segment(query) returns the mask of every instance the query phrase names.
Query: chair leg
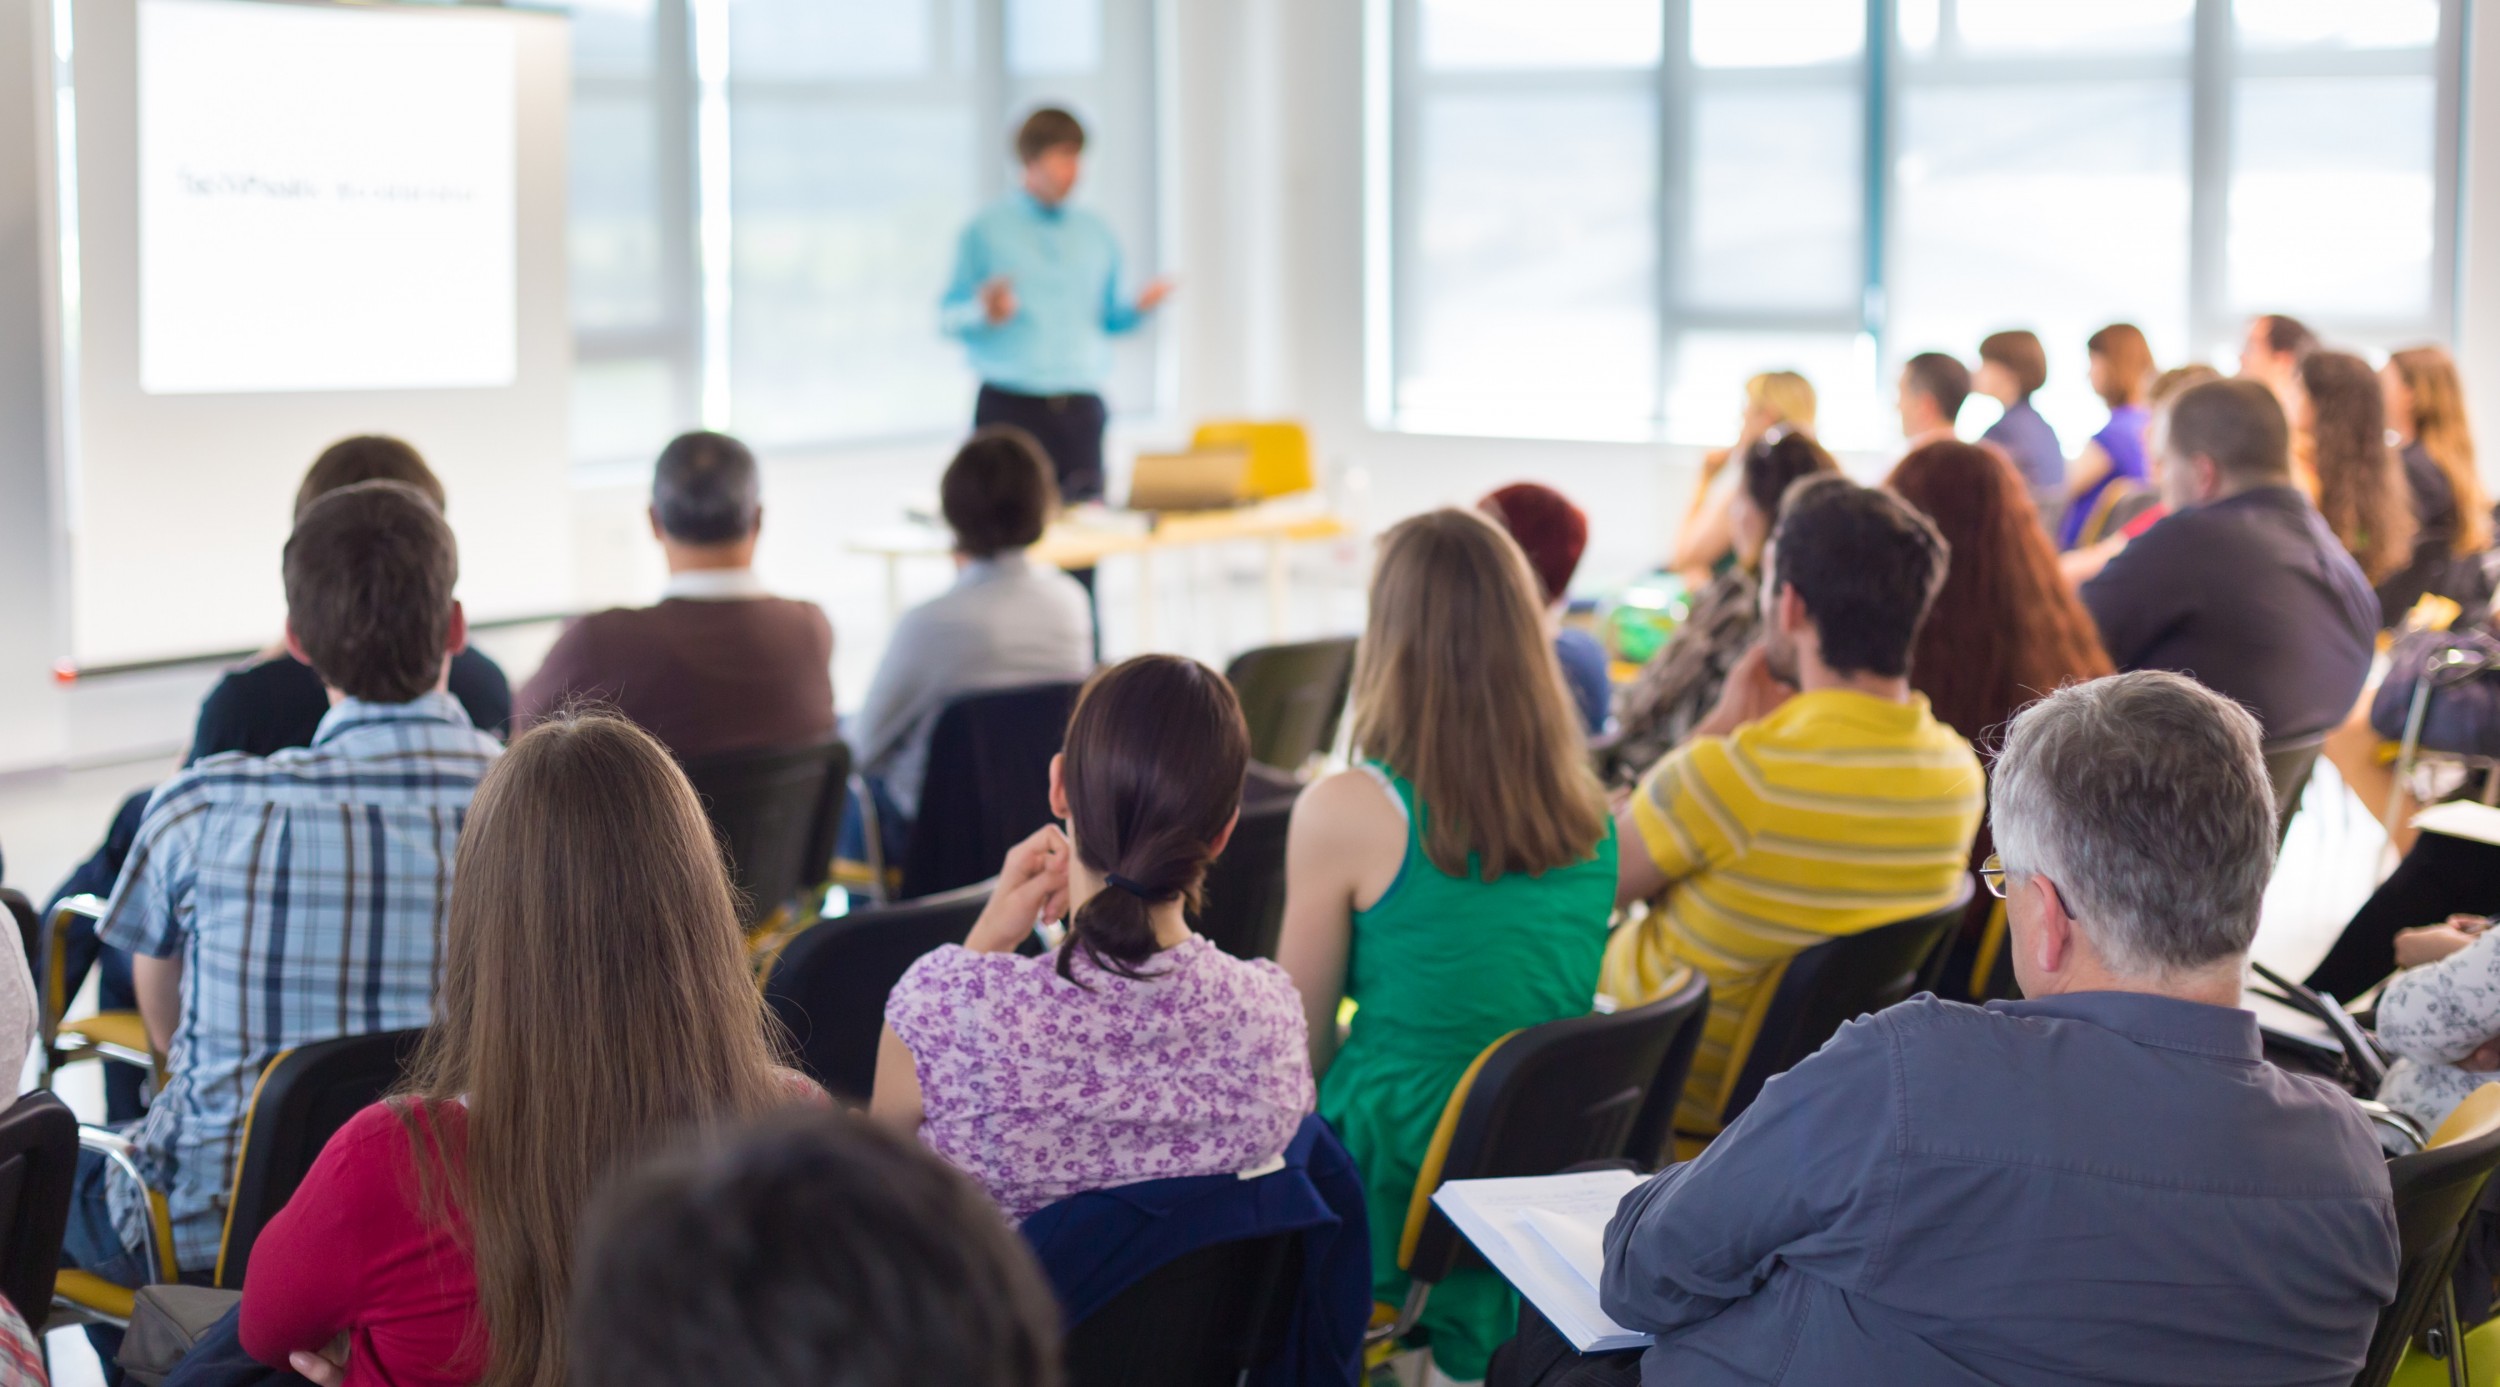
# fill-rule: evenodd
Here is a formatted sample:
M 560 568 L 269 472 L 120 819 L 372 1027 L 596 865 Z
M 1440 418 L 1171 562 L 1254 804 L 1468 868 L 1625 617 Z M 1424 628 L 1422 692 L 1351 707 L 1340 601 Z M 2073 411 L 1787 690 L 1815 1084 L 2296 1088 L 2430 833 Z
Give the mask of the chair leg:
M 2448 1343 L 2447 1366 L 2451 1387 L 2468 1387 L 2469 1378 L 2466 1361 L 2466 1349 L 2455 1297 L 2454 1279 L 2452 1275 L 2442 1280 L 2440 1313 Z

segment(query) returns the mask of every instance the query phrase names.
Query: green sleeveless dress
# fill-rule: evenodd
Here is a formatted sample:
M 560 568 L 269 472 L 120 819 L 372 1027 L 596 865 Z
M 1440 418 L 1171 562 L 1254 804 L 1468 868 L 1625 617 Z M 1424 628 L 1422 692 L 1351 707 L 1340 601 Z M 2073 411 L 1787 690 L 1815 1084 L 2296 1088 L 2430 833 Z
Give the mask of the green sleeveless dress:
M 1350 1033 L 1319 1087 L 1319 1107 L 1363 1172 L 1369 1211 L 1375 1300 L 1402 1304 L 1408 1281 L 1396 1264 L 1414 1183 L 1447 1099 L 1479 1051 L 1511 1031 L 1591 1011 L 1615 895 L 1617 846 L 1611 820 L 1589 860 L 1534 876 L 1513 874 L 1491 882 L 1445 875 L 1424 852 L 1426 814 L 1411 783 L 1382 765 L 1366 764 L 1395 794 L 1409 823 L 1407 850 L 1398 876 L 1374 906 L 1353 916 L 1346 993 L 1358 1003 Z M 1486 1268 L 1457 1273 L 1435 1287 L 1422 1320 L 1441 1372 L 1461 1381 L 1483 1378 L 1491 1351 L 1513 1334 L 1518 1312 L 1515 1293 Z

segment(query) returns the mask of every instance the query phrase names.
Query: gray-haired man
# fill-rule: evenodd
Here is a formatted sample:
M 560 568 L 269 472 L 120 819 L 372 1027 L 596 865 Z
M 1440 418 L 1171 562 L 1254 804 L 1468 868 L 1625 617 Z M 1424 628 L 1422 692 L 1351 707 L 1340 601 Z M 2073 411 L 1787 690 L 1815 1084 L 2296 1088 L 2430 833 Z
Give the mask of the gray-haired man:
M 2385 1165 L 2367 1124 L 2341 1092 L 2266 1064 L 2252 1014 L 2238 1009 L 2241 973 L 2275 852 L 2273 809 L 2254 719 L 2237 705 L 2178 675 L 2138 672 L 2063 689 L 2016 718 L 1994 772 L 1993 827 L 2002 858 L 1986 875 L 2006 897 L 2016 971 L 2028 1000 L 1976 1008 L 1921 997 L 1846 1026 L 1823 1050 L 1778 1080 L 1701 1155 L 1629 1193 L 1608 1229 L 1602 1303 L 1619 1322 L 1659 1336 L 1643 1357 L 1577 1358 L 1534 1317 L 1494 1365 L 1493 1383 L 1828 1384 L 1879 1382 L 2037 1384 L 2151 1380 L 2326 1387 L 2351 1381 L 2396 1284 L 2397 1238 Z

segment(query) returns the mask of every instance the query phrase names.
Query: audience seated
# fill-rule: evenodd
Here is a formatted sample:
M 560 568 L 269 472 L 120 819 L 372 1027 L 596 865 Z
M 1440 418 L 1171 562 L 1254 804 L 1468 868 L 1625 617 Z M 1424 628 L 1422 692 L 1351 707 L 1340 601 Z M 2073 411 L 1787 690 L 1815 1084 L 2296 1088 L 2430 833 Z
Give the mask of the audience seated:
M 684 1387 L 688 1384 L 822 1384 L 826 1387 L 1059 1387 L 1059 1312 L 1029 1252 L 969 1182 L 924 1150 L 853 1116 L 791 1115 L 648 1166 L 601 1200 L 582 1239 L 572 1314 L 572 1387 Z
M 569 624 L 520 693 L 516 720 L 523 729 L 574 705 L 595 704 L 611 707 L 655 735 L 681 762 L 732 751 L 796 748 L 823 743 L 834 736 L 833 631 L 816 604 L 771 596 L 751 567 L 762 523 L 757 465 L 747 446 L 723 434 L 699 432 L 673 439 L 656 462 L 649 517 L 671 574 L 657 606 L 599 611 Z
M 2474 605 L 2484 598 L 2482 586 L 2456 562 L 2491 549 L 2494 529 L 2491 494 L 2481 479 L 2466 413 L 2464 391 L 2455 362 L 2444 348 L 2428 344 L 2392 352 L 2380 375 L 2391 439 L 2400 448 L 2405 472 L 2413 492 L 2418 526 L 2415 565 L 2398 582 L 2419 582 L 2421 589 Z
M 947 946 L 913 964 L 888 998 L 871 1113 L 923 1141 L 976 1179 L 1014 1220 L 1076 1193 L 1152 1179 L 1243 1172 L 1275 1159 L 1291 1141 L 1314 1096 L 1302 1021 L 1291 981 L 1274 962 L 1236 959 L 1190 929 L 1186 916 L 1238 819 L 1248 764 L 1248 734 L 1236 696 L 1221 675 L 1179 656 L 1141 656 L 1097 675 L 1081 695 L 1051 774 L 1052 812 L 1069 827 L 1045 826 L 1008 854 L 989 903 L 963 946 Z M 1058 948 L 1037 958 L 1016 953 L 1038 922 L 1066 916 L 1069 933 Z
M 263 758 L 283 749 L 309 745 L 331 706 L 320 677 L 281 642 L 251 663 L 226 673 L 202 703 L 186 765 L 228 751 Z M 317 458 L 299 486 L 294 508 L 298 520 L 316 500 L 342 487 L 375 480 L 402 482 L 418 490 L 440 511 L 447 504 L 443 485 L 412 446 L 393 437 L 369 435 L 348 438 L 330 446 Z M 503 670 L 481 650 L 466 646 L 452 659 L 448 688 L 476 728 L 504 737 L 513 715 L 513 695 Z
M 1741 463 L 1758 445 L 1781 433 L 1815 434 L 1817 395 L 1809 381 L 1797 372 L 1781 370 L 1755 374 L 1745 384 L 1745 403 L 1735 444 L 1709 450 L 1703 455 L 1694 491 L 1665 568 L 1681 577 L 1689 590 L 1697 592 L 1742 560 L 1729 515 L 1738 488 L 1717 485 L 1731 461 Z
M 1618 903 L 1652 902 L 1648 917 L 1618 930 L 1608 947 L 1603 989 L 1624 1006 L 1650 1001 L 1696 968 L 1710 978 L 1712 1003 L 1678 1120 L 1679 1131 L 1710 1133 L 1746 1018 L 1784 961 L 1822 938 L 1851 934 L 1944 907 L 1960 888 L 1984 804 L 1984 774 L 1967 740 L 1938 719 L 1911 683 L 1913 646 L 1946 572 L 1947 551 L 1933 524 L 1895 495 L 1818 475 L 1790 487 L 1764 556 L 1765 633 L 1731 672 L 1717 709 L 1650 771 L 1617 821 L 1622 852 Z
M 1571 582 L 1587 542 L 1587 517 L 1557 490 L 1534 483 L 1518 483 L 1499 489 L 1480 500 L 1478 508 L 1502 526 L 1522 548 L 1537 579 L 1554 635 L 1554 649 L 1569 693 L 1591 738 L 1604 734 L 1610 721 L 1612 694 L 1609 656 L 1589 631 L 1561 624 Z
M 2345 352 L 2313 351 L 2301 361 L 2289 393 L 2288 422 L 2295 433 L 2309 438 L 2311 463 L 2317 483 L 2317 505 L 2330 530 L 2378 590 L 2381 627 L 2399 624 L 2412 601 L 2391 585 L 2412 561 L 2419 520 L 2402 462 L 2388 441 L 2383 395 L 2377 376 L 2364 361 Z
M 1578 722 L 1565 699 L 1527 560 L 1499 528 L 1475 513 L 1445 509 L 1412 516 L 1381 538 L 1352 695 L 1354 767 L 1316 783 L 1297 804 L 1290 829 L 1281 960 L 1301 991 L 1315 1063 L 1323 1070 L 1319 1107 L 1365 1174 L 1375 1299 L 1399 1304 L 1407 1292 L 1397 1253 L 1416 1178 L 1448 1097 L 1482 1049 L 1512 1031 L 1591 1010 L 1611 905 L 1617 846 Z M 1480 1267 L 1438 1282 L 1422 1318 L 1439 1371 L 1459 1381 L 1475 1379 L 1516 1316 L 1511 1291 Z M 1359 1004 L 1341 1047 L 1337 1022 L 1342 998 Z
M 2487 918 L 2460 914 L 2438 924 L 2405 929 L 2393 939 L 2394 962 L 2401 968 L 2381 993 L 2375 1013 L 2379 1037 L 2397 1055 L 2375 1097 L 2431 1131 L 2477 1087 L 2500 1080 L 2500 933 L 2486 933 Z
M 2149 446 L 2153 425 L 2169 403 L 2190 387 L 2223 378 L 2217 370 L 2199 362 L 2164 370 L 2155 377 L 2146 394 L 2145 459 L 2147 476 L 2144 487 L 2101 507 L 2102 524 L 2087 523 L 2078 536 L 2077 546 L 2058 554 L 2059 570 L 2069 584 L 2076 587 L 2098 573 L 2111 557 L 2169 514 L 2163 499 L 2160 458 Z
M 2086 339 L 2091 386 L 2110 410 L 2106 424 L 2085 445 L 2072 464 L 2064 512 L 2057 529 L 2059 549 L 2067 550 L 2108 529 L 2106 508 L 2147 484 L 2147 457 L 2144 438 L 2148 420 L 2147 391 L 2157 367 L 2143 332 L 2129 323 L 2108 324 Z
M 2254 1016 L 2238 1008 L 2243 968 L 2276 850 L 2273 803 L 2253 718 L 2178 676 L 2139 673 L 2066 688 L 2018 717 L 1996 769 L 1995 821 L 2016 971 L 2027 1000 L 1977 1008 L 1920 997 L 1855 1022 L 1777 1082 L 1698 1159 L 1672 1168 L 1627 1195 L 1608 1228 L 1601 1304 L 1623 1325 L 1661 1336 L 1645 1355 L 1574 1361 L 1549 1327 L 1531 1320 L 1491 1380 L 1677 1383 L 2199 1382 L 2344 1387 L 2361 1367 L 2380 1309 L 2395 1296 L 2398 1249 L 2388 1173 L 2368 1122 L 2341 1090 L 2266 1064 Z
M 2327 954 L 2306 979 L 2307 986 L 2345 1001 L 2360 997 L 2397 967 L 2396 942 L 2404 932 L 2462 915 L 2481 917 L 2500 915 L 2500 846 L 2428 831 L 2419 835 L 2394 869 L 2352 917 Z
M 1601 752 L 1601 771 L 1610 786 L 1628 787 L 1664 754 L 1681 743 L 1716 704 L 1728 672 L 1755 641 L 1762 621 L 1758 574 L 1763 547 L 1782 498 L 1793 482 L 1810 474 L 1838 472 L 1837 462 L 1810 437 L 1798 431 L 1758 440 L 1743 454 L 1740 480 L 1726 510 L 1736 561 L 1696 595 L 1684 620 L 1623 692 L 1618 702 L 1615 736 Z
M 2123 670 L 2163 669 L 2186 673 L 2252 710 L 2270 740 L 2328 731 L 2346 719 L 2369 674 L 2379 603 L 2362 573 L 2291 478 L 2287 422 L 2273 395 L 2252 381 L 2214 381 L 2184 391 L 2157 422 L 2153 436 L 2169 515 L 2118 553 L 2080 591 L 2112 659 Z
M 441 1007 L 400 1093 L 357 1114 L 330 1141 L 291 1200 L 261 1233 L 248 1267 L 240 1327 L 243 1347 L 262 1362 L 334 1379 L 356 1384 L 488 1383 L 559 1387 L 567 1381 L 566 1307 L 577 1221 L 595 1187 L 695 1124 L 755 1117 L 819 1090 L 776 1062 L 712 832 L 689 783 L 653 737 L 615 717 L 556 717 L 521 736 L 481 783 L 460 843 L 443 955 Z
M 2004 414 L 1983 433 L 1981 441 L 1998 447 L 2016 468 L 2045 531 L 2061 520 L 2066 486 L 2066 457 L 2053 429 L 2030 402 L 2049 375 L 2046 352 L 2037 335 L 2025 329 L 1991 333 L 1979 345 L 1980 366 L 1973 379 L 1973 389 L 2000 402 Z
M 941 509 L 955 540 L 958 575 L 949 591 L 906 612 L 893 631 L 850 741 L 858 764 L 878 796 L 889 861 L 899 857 L 896 838 L 916 816 L 930 735 L 946 703 L 963 693 L 1085 678 L 1093 665 L 1093 620 L 1088 593 L 1074 578 L 1032 561 L 1026 551 L 1040 540 L 1059 503 L 1049 461 L 1030 436 L 1010 426 L 994 426 L 976 432 L 951 461 L 941 483 Z
M 1955 438 L 1955 421 L 1973 386 L 1967 366 L 1949 354 L 1927 351 L 1908 358 L 1898 383 L 1896 405 L 1906 449 Z
M 2290 394 L 2298 388 L 2297 374 L 2300 362 L 2320 347 L 2319 338 L 2306 324 L 2285 314 L 2266 314 L 2252 318 L 2245 336 L 2238 372 L 2240 378 L 2259 382 L 2275 393 L 2288 411 Z
M 430 497 L 403 483 L 375 480 L 333 491 L 306 508 L 284 550 L 288 651 L 317 672 L 335 701 L 308 748 L 212 756 L 179 773 L 155 793 L 98 932 L 104 943 L 133 952 L 136 1000 L 155 1049 L 169 1058 L 165 1083 L 132 1137 L 143 1171 L 169 1198 L 176 1258 L 186 1273 L 213 1267 L 245 1109 L 258 1074 L 278 1052 L 309 1041 L 425 1025 L 432 1013 L 453 847 L 475 786 L 501 749 L 445 691 L 451 663 L 466 641 L 453 534 Z M 137 1193 L 91 1153 L 83 1154 L 64 1259 L 125 1286 L 151 1275 L 136 1253 L 145 1211 Z

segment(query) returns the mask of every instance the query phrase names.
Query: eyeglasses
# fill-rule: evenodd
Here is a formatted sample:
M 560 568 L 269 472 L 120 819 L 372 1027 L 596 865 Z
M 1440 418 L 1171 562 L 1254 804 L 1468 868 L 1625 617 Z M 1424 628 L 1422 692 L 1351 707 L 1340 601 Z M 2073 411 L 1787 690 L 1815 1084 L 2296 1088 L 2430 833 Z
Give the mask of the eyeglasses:
M 2006 877 L 2007 871 L 1999 855 L 1991 853 L 1977 869 L 1982 883 L 1991 895 L 1999 899 L 2005 899 L 2007 895 Z

